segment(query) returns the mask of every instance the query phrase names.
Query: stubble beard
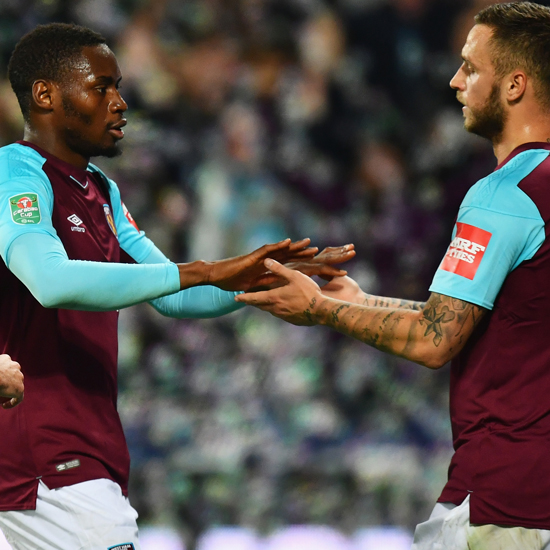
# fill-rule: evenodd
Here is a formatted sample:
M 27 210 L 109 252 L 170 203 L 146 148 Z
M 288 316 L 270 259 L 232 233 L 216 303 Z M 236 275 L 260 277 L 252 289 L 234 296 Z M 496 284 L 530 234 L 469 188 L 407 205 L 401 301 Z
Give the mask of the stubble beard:
M 500 142 L 503 134 L 507 118 L 507 114 L 502 104 L 500 97 L 500 87 L 499 83 L 494 83 L 489 96 L 487 100 L 483 106 L 477 109 L 470 108 L 471 116 L 470 122 L 466 120 L 464 126 L 466 130 L 479 136 L 488 139 L 495 144 Z
M 96 157 L 101 156 L 109 158 L 113 158 L 122 154 L 122 149 L 117 141 L 112 146 L 103 146 L 98 143 L 94 143 L 90 141 L 85 132 L 70 128 L 65 128 L 65 142 L 70 149 L 86 158 Z M 91 126 L 93 121 L 90 116 L 80 112 L 75 107 L 71 100 L 66 97 L 62 97 L 62 105 L 66 116 L 72 118 L 77 118 L 87 126 Z

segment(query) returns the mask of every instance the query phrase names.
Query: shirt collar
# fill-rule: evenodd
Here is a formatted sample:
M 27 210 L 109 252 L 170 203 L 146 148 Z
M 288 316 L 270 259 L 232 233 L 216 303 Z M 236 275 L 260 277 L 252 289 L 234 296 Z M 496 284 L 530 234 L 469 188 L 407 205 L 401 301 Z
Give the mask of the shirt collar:
M 529 142 L 521 145 L 517 147 L 495 168 L 495 171 L 501 168 L 516 156 L 521 153 L 527 150 L 534 149 L 543 149 L 550 150 L 550 143 L 546 142 Z
M 34 144 L 24 140 L 19 140 L 18 144 L 32 148 L 48 161 L 47 162 L 81 187 L 85 189 L 88 187 L 88 177 L 89 173 L 87 169 L 81 169 L 74 166 L 45 151 L 45 150 Z

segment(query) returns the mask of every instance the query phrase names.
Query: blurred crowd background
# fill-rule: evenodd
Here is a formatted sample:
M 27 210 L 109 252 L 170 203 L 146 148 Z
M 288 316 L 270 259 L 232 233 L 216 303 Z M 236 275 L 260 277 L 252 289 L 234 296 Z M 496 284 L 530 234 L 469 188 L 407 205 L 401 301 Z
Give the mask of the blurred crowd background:
M 0 144 L 22 138 L 22 120 L 5 75 L 9 56 L 17 40 L 37 24 L 55 21 L 82 23 L 104 34 L 118 58 L 123 75 L 122 93 L 130 107 L 122 157 L 96 161 L 119 185 L 126 204 L 140 226 L 172 260 L 216 259 L 247 252 L 264 243 L 309 236 L 318 247 L 354 242 L 358 253 L 347 269 L 367 292 L 423 300 L 448 243 L 458 205 L 469 187 L 496 166 L 489 144 L 463 131 L 461 110 L 448 83 L 460 63 L 460 50 L 476 12 L 493 1 L 473 0 L 0 0 Z M 144 305 L 120 312 L 120 409 L 132 458 L 131 499 L 143 525 L 167 526 L 177 531 L 189 548 L 211 526 L 239 525 L 265 535 L 286 524 L 329 525 L 348 535 L 368 526 L 400 526 L 410 531 L 428 515 L 444 483 L 452 449 L 448 413 L 448 368 L 432 372 L 321 328 L 294 327 L 251 308 L 214 320 L 170 320 Z

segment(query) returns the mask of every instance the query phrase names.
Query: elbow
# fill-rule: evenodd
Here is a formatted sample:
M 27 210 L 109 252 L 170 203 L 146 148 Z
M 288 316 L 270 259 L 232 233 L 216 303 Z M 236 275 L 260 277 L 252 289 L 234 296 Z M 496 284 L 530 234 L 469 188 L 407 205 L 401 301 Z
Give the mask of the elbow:
M 51 288 L 47 288 L 48 285 L 43 285 L 46 287 L 33 292 L 32 293 L 34 297 L 39 303 L 43 307 L 49 309 L 63 308 L 68 304 L 68 300 L 66 296 L 61 293 L 52 292 Z
M 422 365 L 432 370 L 437 370 L 441 368 L 447 364 L 449 360 L 441 357 L 431 357 L 419 362 L 422 364 Z
M 55 296 L 46 294 L 44 295 L 36 295 L 34 296 L 41 306 L 47 309 L 53 309 L 62 307 L 62 302 Z
M 451 350 L 446 349 L 442 350 L 436 349 L 430 349 L 425 352 L 417 361 L 421 365 L 433 370 L 437 370 L 443 367 L 451 360 L 454 355 Z

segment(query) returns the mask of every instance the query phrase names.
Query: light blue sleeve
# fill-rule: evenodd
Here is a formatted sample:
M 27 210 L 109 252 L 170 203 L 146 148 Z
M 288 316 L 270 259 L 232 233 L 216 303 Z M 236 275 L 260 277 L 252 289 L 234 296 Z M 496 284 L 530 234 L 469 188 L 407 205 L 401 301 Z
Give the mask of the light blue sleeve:
M 244 304 L 236 303 L 234 297 L 241 292 L 229 292 L 210 285 L 204 285 L 186 289 L 171 295 L 162 297 L 151 301 L 151 305 L 163 315 L 176 318 L 208 318 L 221 316 L 242 308 Z M 138 231 L 128 218 L 123 205 L 117 185 L 109 179 L 111 202 L 120 245 L 136 262 L 146 264 L 163 264 L 171 261 L 145 236 L 144 231 Z
M 25 285 L 37 300 L 45 307 L 51 307 L 100 311 L 114 310 L 179 291 L 179 273 L 176 265 L 172 263 L 160 265 L 138 265 L 70 260 L 52 224 L 53 194 L 49 180 L 42 170 L 44 159 L 32 149 L 15 144 L 0 149 L 0 254 L 7 266 Z
M 30 233 L 16 237 L 11 246 L 6 265 L 21 280 L 41 305 L 50 308 L 74 309 L 92 311 L 110 311 L 120 309 L 178 291 L 180 286 L 177 266 L 172 263 L 152 265 L 142 265 L 70 260 L 60 240 L 44 233 Z
M 504 281 L 510 272 L 523 262 L 532 258 L 545 240 L 545 225 L 537 207 L 530 197 L 519 188 L 518 184 L 538 166 L 549 155 L 547 150 L 530 150 L 520 154 L 502 168 L 480 181 L 469 191 L 460 207 L 450 246 L 434 277 L 429 290 L 478 305 L 491 310 Z
M 53 194 L 49 180 L 41 168 L 46 160 L 33 150 L 19 145 L 15 144 L 0 149 L 0 254 L 5 262 L 12 243 L 19 235 L 34 233 L 42 233 L 57 238 L 57 233 L 52 224 L 51 219 L 53 208 Z M 16 203 L 26 197 L 32 201 L 27 209 L 20 209 Z M 25 219 L 25 215 L 31 215 L 30 219 Z
M 225 291 L 213 286 L 208 285 L 204 285 L 186 289 L 174 294 L 157 299 L 150 302 L 153 307 L 162 314 L 169 317 L 180 318 L 209 318 L 221 316 L 242 308 L 244 304 L 236 303 L 234 297 L 242 292 L 233 292 Z M 168 261 L 164 255 L 155 247 L 144 263 L 150 263 L 157 264 L 163 261 Z

